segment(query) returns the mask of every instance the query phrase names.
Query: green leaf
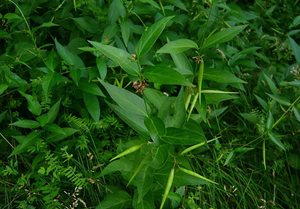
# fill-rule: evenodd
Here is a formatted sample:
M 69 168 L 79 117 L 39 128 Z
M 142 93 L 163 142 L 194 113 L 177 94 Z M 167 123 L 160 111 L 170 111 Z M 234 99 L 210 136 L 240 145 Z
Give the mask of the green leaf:
M 300 110 L 296 107 L 294 105 L 293 110 L 295 117 L 299 123 L 300 121 Z
M 156 8 L 156 9 L 160 9 L 160 6 L 157 4 L 159 3 L 157 3 L 153 0 L 138 0 L 143 3 L 147 3 Z
M 232 73 L 226 70 L 210 69 L 208 69 L 204 71 L 204 80 L 208 80 L 213 81 L 220 83 L 248 83 L 244 81 L 237 77 Z
M 245 29 L 247 27 L 244 25 L 240 26 L 237 26 L 229 28 L 224 29 L 216 33 L 211 35 L 207 38 L 204 41 L 202 48 L 209 48 L 214 47 L 219 44 L 222 43 L 229 41 L 232 39 Z
M 191 131 L 193 130 L 188 130 L 180 128 L 175 128 L 171 127 L 166 129 L 166 135 L 160 139 L 166 143 L 174 145 L 191 145 L 198 144 L 205 141 L 205 137 L 204 135 L 197 132 Z
M 162 47 L 156 52 L 159 53 L 170 53 L 177 54 L 188 50 L 192 48 L 197 49 L 198 47 L 198 45 L 193 41 L 189 39 L 180 39 L 173 41 L 169 42 Z
M 166 66 L 152 66 L 154 67 L 149 67 L 145 69 L 144 70 L 144 77 L 151 82 L 162 84 L 171 85 L 179 85 L 192 86 L 192 83 L 189 81 L 181 74 L 177 71 L 173 69 Z
M 168 98 L 168 97 L 162 93 L 163 92 L 154 89 L 148 88 L 146 88 L 143 93 L 144 95 L 145 101 L 150 102 L 156 108 L 159 110 L 164 102 L 169 99 Z
M 108 93 L 115 102 L 122 108 L 132 112 L 133 113 L 143 116 L 147 116 L 146 106 L 144 100 L 135 94 L 132 93 L 126 90 L 115 86 L 100 80 L 100 83 L 104 86 Z
M 176 67 L 176 70 L 182 74 L 183 75 L 187 75 L 191 76 L 193 73 L 193 69 L 189 60 L 185 54 L 183 53 L 176 54 L 172 53 L 170 54 L 173 60 Z
M 34 129 L 40 127 L 40 123 L 36 121 L 32 120 L 19 120 L 11 124 L 9 125 L 11 125 L 22 128 L 27 128 Z
M 131 198 L 129 194 L 124 191 L 120 190 L 118 191 L 114 191 L 106 196 L 105 197 L 96 208 L 97 209 L 127 209 L 130 207 L 131 203 Z
M 121 0 L 113 0 L 110 4 L 108 14 L 108 19 L 110 23 L 110 24 L 115 23 L 118 19 L 120 17 L 124 17 L 126 14 L 126 10 L 123 4 L 123 1 Z
M 97 57 L 96 60 L 97 67 L 100 77 L 100 78 L 104 80 L 106 78 L 107 72 L 107 67 L 106 63 L 104 59 L 100 57 Z
M 138 150 L 144 145 L 142 144 L 138 145 L 135 145 L 127 149 L 116 156 L 109 161 L 113 161 L 114 160 L 122 157 L 137 151 Z
M 144 124 L 145 116 L 140 114 L 137 114 L 131 111 L 128 111 L 125 106 L 125 108 L 119 107 L 121 106 L 111 104 L 107 102 L 107 103 L 112 110 L 130 127 L 134 130 L 143 135 L 148 136 L 148 131 L 145 125 Z
M 187 169 L 180 167 L 178 168 L 183 172 L 192 176 L 200 179 L 210 183 L 217 184 L 217 183 L 201 175 L 199 175 L 199 174 Z
M 272 114 L 270 110 L 268 113 L 267 123 L 266 121 L 266 126 L 267 130 L 271 130 L 274 123 L 274 119 Z
M 61 58 L 69 65 L 76 67 L 77 69 L 81 69 L 85 67 L 84 64 L 80 58 L 75 54 L 69 51 L 67 48 L 63 46 L 55 39 L 55 43 L 56 49 Z
M 290 28 L 295 27 L 299 25 L 300 25 L 300 15 L 296 17 L 295 17 L 292 23 L 289 27 Z
M 135 165 L 131 160 L 130 162 L 127 158 L 123 158 L 114 161 L 108 164 L 102 171 L 99 176 L 100 177 L 113 173 L 117 171 L 120 171 L 122 173 L 131 172 Z
M 224 101 L 232 99 L 238 99 L 239 97 L 235 95 L 224 94 L 220 94 L 208 93 L 210 94 L 205 94 L 206 104 L 217 104 L 223 101 Z
M 62 140 L 70 136 L 71 136 L 77 132 L 78 132 L 78 130 L 71 128 L 61 128 L 61 130 L 57 132 L 57 131 L 48 136 L 46 140 L 49 142 L 57 142 Z
M 61 135 L 66 135 L 68 134 L 64 131 L 65 130 L 57 125 L 58 124 L 53 123 L 51 124 L 46 124 L 44 128 L 48 131 L 54 133 Z
M 29 146 L 33 145 L 34 143 L 38 142 L 38 139 L 41 133 L 42 132 L 36 131 L 32 131 L 32 132 L 25 136 L 21 136 L 15 137 L 20 144 L 14 148 L 13 152 L 9 155 L 11 156 L 19 154 L 25 152 Z
M 172 186 L 174 178 L 174 171 L 175 171 L 174 167 L 173 167 L 170 172 L 169 175 L 167 183 L 165 187 L 165 188 L 162 200 L 160 207 L 160 209 L 163 209 L 163 207 L 167 198 L 168 195 Z
M 158 21 L 148 28 L 146 30 L 142 35 L 142 36 L 139 41 L 136 48 L 136 52 L 139 59 L 140 58 L 142 57 L 152 48 L 156 41 L 159 37 L 170 20 L 174 18 L 174 16 L 168 16 L 170 17 L 165 17 L 162 19 Z
M 268 132 L 269 139 L 276 145 L 281 149 L 284 151 L 285 151 L 285 147 L 278 136 L 271 132 Z
M 72 18 L 77 25 L 82 29 L 85 31 L 87 31 L 89 33 L 97 33 L 98 29 L 97 25 L 97 21 L 95 19 L 88 16 L 84 16 L 86 17 L 82 17 Z
M 55 120 L 58 114 L 60 108 L 60 104 L 61 100 L 60 98 L 50 109 L 47 114 L 47 123 L 53 123 Z
M 3 92 L 8 88 L 8 85 L 4 84 L 0 84 L 0 95 L 4 93 Z
M 137 64 L 133 59 L 132 61 L 131 55 L 127 52 L 121 49 L 111 46 L 102 44 L 97 42 L 91 41 L 88 42 L 92 45 L 99 51 L 107 57 L 117 64 L 125 71 L 130 75 L 137 76 L 139 75 L 140 71 Z
M 280 104 L 287 106 L 290 106 L 291 104 L 289 100 L 287 98 L 276 95 L 274 95 L 266 93 L 268 96 Z
M 88 93 L 96 96 L 100 96 L 104 97 L 104 95 L 101 90 L 99 86 L 95 83 L 90 82 L 89 83 L 87 79 L 80 79 L 79 83 L 78 84 L 78 88 L 82 91 L 86 93 Z
M 23 92 L 19 91 L 20 94 L 27 100 L 28 106 L 28 110 L 35 115 L 37 115 L 37 116 L 41 114 L 42 110 L 41 106 L 36 97 L 26 94 Z
M 88 93 L 84 93 L 83 96 L 84 103 L 90 115 L 93 119 L 95 121 L 99 121 L 100 117 L 100 107 L 99 102 L 97 96 Z
M 165 133 L 165 127 L 163 121 L 157 117 L 149 117 L 151 118 L 146 118 L 144 122 L 150 134 L 150 136 L 153 141 L 153 142 L 158 143 L 161 136 L 163 136 Z
M 293 39 L 289 36 L 288 38 L 294 54 L 296 60 L 299 65 L 300 63 L 300 46 L 293 40 L 295 39 Z
M 264 78 L 266 81 L 270 89 L 273 94 L 277 94 L 278 92 L 277 88 L 275 84 L 271 79 L 271 78 L 264 73 L 263 74 Z
M 128 20 L 126 19 L 123 21 L 122 21 L 120 25 L 122 38 L 124 42 L 125 46 L 128 46 L 129 39 L 131 31 L 130 33 L 130 24 Z

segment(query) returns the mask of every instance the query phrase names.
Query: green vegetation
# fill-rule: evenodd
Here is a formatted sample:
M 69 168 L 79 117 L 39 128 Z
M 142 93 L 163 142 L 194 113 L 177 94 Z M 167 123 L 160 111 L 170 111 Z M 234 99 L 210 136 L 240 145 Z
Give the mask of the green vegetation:
M 179 208 L 183 209 L 256 208 L 300 208 L 300 91 L 300 15 L 299 1 L 281 0 L 232 1 L 206 0 L 134 0 L 1 0 L 0 8 L 0 209 L 77 208 L 116 209 L 156 209 Z

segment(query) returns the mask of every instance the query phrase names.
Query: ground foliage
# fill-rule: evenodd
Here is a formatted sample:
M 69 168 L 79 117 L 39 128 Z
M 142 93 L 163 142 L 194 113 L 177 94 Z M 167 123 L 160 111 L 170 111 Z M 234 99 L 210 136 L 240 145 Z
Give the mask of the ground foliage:
M 4 209 L 17 208 L 95 208 L 100 209 L 207 208 L 300 208 L 299 182 L 300 157 L 299 153 L 300 127 L 300 15 L 299 1 L 281 0 L 232 1 L 202 0 L 187 1 L 181 0 L 72 0 L 2 0 L 0 4 L 0 178 L 0 207 Z

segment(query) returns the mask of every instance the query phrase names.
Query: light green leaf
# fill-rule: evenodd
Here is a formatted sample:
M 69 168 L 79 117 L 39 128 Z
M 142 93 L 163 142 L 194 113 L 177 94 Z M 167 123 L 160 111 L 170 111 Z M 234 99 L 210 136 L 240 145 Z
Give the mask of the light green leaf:
M 210 183 L 217 184 L 219 184 L 201 175 L 199 175 L 199 174 L 187 169 L 180 167 L 178 168 L 183 172 L 188 174 L 192 176 L 203 180 Z
M 266 121 L 266 126 L 267 130 L 271 130 L 273 126 L 274 122 L 274 119 L 272 114 L 270 110 L 268 113 L 267 123 Z
M 220 83 L 248 83 L 244 81 L 237 77 L 232 73 L 226 70 L 210 69 L 206 69 L 204 72 L 204 80 L 208 80 L 213 81 Z
M 131 160 L 130 162 L 127 158 L 123 158 L 114 161 L 108 164 L 102 171 L 99 176 L 100 177 L 113 173 L 117 171 L 120 171 L 122 173 L 131 172 L 135 165 Z
M 105 88 L 113 100 L 122 108 L 142 116 L 147 116 L 146 106 L 144 100 L 135 94 L 132 93 L 126 90 L 115 86 L 100 80 L 100 82 Z
M 78 88 L 82 91 L 86 93 L 88 93 L 96 96 L 100 96 L 104 97 L 104 95 L 101 90 L 99 86 L 95 83 L 89 82 L 85 79 L 80 79 L 79 83 L 78 84 Z
M 28 105 L 28 110 L 35 115 L 37 115 L 37 116 L 41 114 L 42 110 L 41 106 L 36 97 L 32 96 L 28 94 L 26 94 L 23 92 L 19 91 L 19 92 L 22 96 L 26 98 Z
M 218 32 L 211 35 L 207 38 L 204 41 L 202 48 L 209 48 L 214 47 L 219 44 L 222 43 L 229 41 L 232 39 L 245 29 L 247 27 L 244 25 L 240 26 L 237 26 L 229 28 L 224 29 Z
M 298 122 L 300 122 L 300 110 L 296 107 L 294 105 L 293 110 L 294 114 Z
M 167 198 L 168 195 L 172 186 L 174 178 L 174 171 L 175 171 L 174 167 L 173 167 L 170 172 L 169 175 L 168 179 L 164 192 L 162 200 L 160 207 L 160 209 L 163 209 L 163 207 Z
M 106 78 L 107 72 L 107 67 L 106 63 L 104 59 L 100 57 L 97 57 L 96 60 L 97 67 L 99 74 L 100 78 L 104 80 Z
M 189 81 L 181 74 L 177 71 L 173 69 L 166 66 L 152 66 L 154 67 L 149 67 L 144 70 L 144 77 L 151 82 L 162 84 L 171 85 L 179 85 L 192 86 L 193 84 Z
M 300 15 L 296 17 L 295 17 L 292 23 L 289 27 L 290 28 L 295 27 L 299 25 L 300 25 Z
M 273 94 L 277 94 L 278 92 L 277 88 L 275 84 L 269 76 L 268 76 L 264 73 L 263 72 L 263 76 L 268 85 L 270 89 Z
M 285 147 L 278 136 L 271 132 L 268 132 L 269 139 L 276 145 L 281 149 L 284 151 L 285 151 Z
M 138 76 L 140 72 L 140 71 L 137 64 L 133 59 L 132 61 L 131 55 L 127 52 L 121 49 L 111 46 L 102 44 L 97 42 L 91 41 L 88 42 L 92 45 L 99 51 L 107 57 L 117 64 L 125 71 L 129 74 L 134 76 Z
M 93 119 L 95 121 L 99 121 L 100 117 L 100 107 L 99 102 L 97 96 L 88 93 L 84 93 L 83 96 L 84 103 L 90 115 Z
M 268 96 L 280 104 L 287 106 L 290 106 L 291 104 L 289 100 L 287 98 L 276 95 L 274 95 L 266 93 Z
M 194 41 L 187 39 L 180 39 L 173 41 L 169 42 L 162 47 L 156 52 L 159 53 L 170 53 L 177 54 L 188 50 L 192 48 L 197 49 L 198 47 L 198 46 Z
M 288 38 L 292 49 L 296 60 L 299 65 L 300 63 L 300 46 L 293 40 L 295 39 L 293 39 L 289 36 Z
M 0 96 L 8 87 L 8 85 L 4 84 L 0 84 Z
M 138 57 L 139 58 L 143 57 L 153 46 L 163 31 L 166 26 L 173 17 L 174 19 L 174 16 L 168 16 L 170 17 L 165 17 L 162 19 L 158 21 L 148 28 L 146 30 L 142 35 L 142 36 L 139 41 L 136 48 L 136 52 Z
M 138 145 L 135 145 L 127 149 L 116 156 L 109 161 L 113 161 L 114 160 L 122 157 L 137 151 L 138 150 L 144 145 L 142 144 Z
M 9 125 L 11 125 L 22 128 L 27 128 L 34 129 L 40 127 L 40 123 L 36 121 L 32 120 L 19 120 L 11 124 Z

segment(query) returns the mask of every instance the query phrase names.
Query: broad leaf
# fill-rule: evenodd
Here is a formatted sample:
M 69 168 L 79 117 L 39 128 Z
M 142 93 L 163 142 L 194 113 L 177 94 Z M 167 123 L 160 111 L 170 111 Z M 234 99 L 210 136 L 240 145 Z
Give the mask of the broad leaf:
M 19 92 L 22 96 L 26 98 L 28 105 L 28 110 L 35 115 L 37 115 L 37 116 L 41 114 L 42 110 L 41 106 L 36 97 L 30 95 L 20 91 Z
M 129 194 L 124 191 L 120 190 L 118 191 L 114 191 L 106 196 L 103 201 L 101 201 L 99 205 L 95 208 L 98 209 L 126 209 L 130 207 L 131 203 L 131 198 Z
M 198 47 L 198 46 L 194 41 L 187 39 L 180 39 L 173 41 L 169 42 L 162 47 L 156 52 L 159 53 L 170 53 L 177 54 L 188 50 L 192 48 L 197 49 Z
M 153 142 L 158 143 L 161 136 L 163 136 L 165 133 L 165 127 L 163 121 L 157 117 L 149 117 L 151 118 L 146 118 L 144 122 L 150 134 L 150 136 L 153 141 Z
M 115 86 L 100 80 L 101 84 L 104 86 L 108 93 L 115 102 L 122 108 L 138 115 L 145 116 L 147 116 L 147 113 L 145 104 L 144 100 L 135 94 L 130 92 L 126 90 Z
M 117 64 L 125 71 L 129 74 L 134 76 L 138 76 L 140 72 L 138 71 L 140 71 L 136 62 L 134 61 L 129 53 L 121 49 L 111 46 L 102 44 L 97 42 L 91 41 L 89 41 L 95 48 L 107 57 Z
M 189 81 L 181 74 L 177 71 L 173 69 L 166 66 L 152 66 L 154 67 L 149 67 L 144 70 L 144 77 L 151 82 L 162 84 L 173 85 L 181 85 L 192 86 L 192 83 Z
M 32 131 L 32 132 L 25 136 L 21 136 L 15 137 L 20 144 L 14 148 L 13 152 L 9 155 L 11 156 L 19 154 L 24 152 L 27 151 L 27 148 L 35 143 L 37 143 L 39 139 L 41 132 L 37 131 Z
M 156 41 L 159 37 L 168 23 L 174 16 L 168 16 L 170 17 L 165 17 L 162 19 L 158 21 L 148 28 L 146 30 L 142 35 L 137 45 L 136 50 L 137 55 L 140 59 L 142 57 L 152 48 Z
M 180 128 L 171 128 L 171 127 L 166 129 L 166 135 L 163 137 L 162 138 L 163 141 L 169 144 L 178 145 L 192 145 L 200 143 L 205 141 L 205 139 L 204 135 L 198 133 L 193 131 Z
M 237 77 L 232 73 L 226 70 L 210 69 L 208 69 L 204 71 L 204 80 L 208 80 L 217 82 L 222 83 L 248 83 L 244 81 Z
M 243 25 L 241 26 L 237 26 L 229 28 L 224 29 L 214 34 L 213 34 L 204 40 L 204 42 L 202 48 L 209 48 L 214 47 L 219 44 L 222 43 L 229 41 L 239 34 L 241 32 L 247 27 Z
M 89 82 L 85 79 L 81 79 L 78 84 L 78 88 L 82 91 L 86 93 L 87 93 L 97 96 L 103 96 L 104 98 L 104 95 L 101 90 L 99 86 L 95 83 Z

